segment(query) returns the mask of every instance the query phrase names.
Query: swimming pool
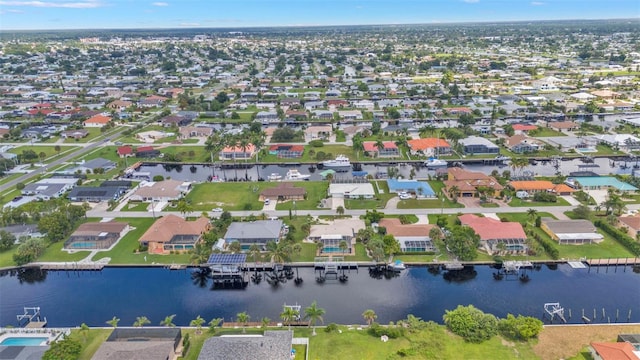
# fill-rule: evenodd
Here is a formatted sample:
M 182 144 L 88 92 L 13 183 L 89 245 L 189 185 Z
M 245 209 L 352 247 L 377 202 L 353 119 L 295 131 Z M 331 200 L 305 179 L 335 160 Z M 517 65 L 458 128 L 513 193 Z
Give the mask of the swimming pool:
M 44 344 L 49 339 L 46 337 L 8 337 L 0 342 L 0 346 L 40 346 Z
M 344 251 L 338 247 L 323 247 L 322 249 L 322 253 L 346 253 L 347 251 L 348 250 L 344 250 Z

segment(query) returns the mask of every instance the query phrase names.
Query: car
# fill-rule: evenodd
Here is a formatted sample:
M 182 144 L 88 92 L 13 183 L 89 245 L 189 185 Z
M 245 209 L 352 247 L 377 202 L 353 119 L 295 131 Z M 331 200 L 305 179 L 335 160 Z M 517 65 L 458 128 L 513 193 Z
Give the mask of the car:
M 212 212 L 223 212 L 223 209 L 218 207 L 219 208 L 214 208 L 213 207 Z
M 398 197 L 402 200 L 411 199 L 412 197 L 412 195 L 408 193 L 404 192 L 400 192 L 398 195 Z
M 264 205 L 269 205 L 270 203 L 270 199 L 265 199 L 264 201 Z

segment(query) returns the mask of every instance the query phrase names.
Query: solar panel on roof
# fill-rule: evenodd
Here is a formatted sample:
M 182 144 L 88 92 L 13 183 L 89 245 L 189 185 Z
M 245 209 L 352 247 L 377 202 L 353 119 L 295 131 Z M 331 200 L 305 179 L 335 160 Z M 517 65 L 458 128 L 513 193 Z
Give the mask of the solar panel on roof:
M 244 264 L 246 261 L 246 254 L 211 254 L 207 263 L 212 264 Z

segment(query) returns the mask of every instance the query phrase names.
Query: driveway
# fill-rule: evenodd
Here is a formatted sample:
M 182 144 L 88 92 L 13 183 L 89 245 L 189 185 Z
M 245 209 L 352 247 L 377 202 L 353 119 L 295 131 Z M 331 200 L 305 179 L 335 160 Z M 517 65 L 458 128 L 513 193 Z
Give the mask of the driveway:
M 276 207 L 277 201 L 273 200 L 275 201 L 270 201 L 270 203 L 268 204 L 263 204 L 263 211 L 275 211 L 276 209 Z

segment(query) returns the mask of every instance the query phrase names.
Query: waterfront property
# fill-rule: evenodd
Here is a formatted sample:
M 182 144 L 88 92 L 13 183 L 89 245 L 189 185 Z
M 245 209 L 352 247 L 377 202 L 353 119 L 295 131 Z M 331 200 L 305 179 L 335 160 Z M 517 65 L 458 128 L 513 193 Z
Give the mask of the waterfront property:
M 578 219 L 580 220 L 555 220 L 548 218 L 543 218 L 541 224 L 541 228 L 555 240 L 560 244 L 583 244 L 587 243 L 600 242 L 605 238 L 596 231 L 596 227 L 588 220 Z
M 210 230 L 211 225 L 207 218 L 201 217 L 194 221 L 188 221 L 176 215 L 170 214 L 159 219 L 140 237 L 139 242 L 142 246 L 147 246 L 149 254 L 168 254 L 173 251 L 176 252 L 185 252 L 195 248 L 195 245 L 201 240 L 204 233 Z
M 251 245 L 255 244 L 259 246 L 262 250 L 266 250 L 266 244 L 272 241 L 278 243 L 285 233 L 282 220 L 258 220 L 260 221 L 246 222 L 232 222 L 223 237 L 227 245 L 237 241 L 241 244 L 243 250 L 248 250 Z
M 351 218 L 352 219 L 338 219 L 334 220 L 328 224 L 324 224 L 312 225 L 309 233 L 308 240 L 317 243 L 322 243 L 323 247 L 320 251 L 321 254 L 327 254 L 344 252 L 351 254 L 355 247 L 356 240 L 355 238 L 358 231 L 365 228 L 364 220 Z M 340 249 L 340 244 L 344 241 L 348 247 L 345 249 Z
M 465 214 L 458 217 L 462 224 L 472 228 L 476 234 L 480 235 L 481 246 L 490 254 L 498 253 L 504 251 L 511 253 L 520 253 L 525 252 L 528 248 L 525 241 L 527 237 L 521 224 L 516 222 L 504 222 L 492 218 L 482 217 L 472 214 Z
M 248 144 L 247 148 L 243 148 L 240 146 L 227 146 L 220 152 L 219 159 L 222 160 L 233 160 L 231 159 L 240 160 L 246 160 L 250 159 L 254 156 L 257 151 L 256 147 L 252 144 Z
M 521 181 L 513 181 L 509 182 L 509 186 L 513 188 L 517 192 L 523 191 L 528 193 L 529 196 L 537 192 L 549 192 L 553 193 L 557 195 L 570 195 L 577 190 L 572 188 L 565 184 L 554 184 L 550 181 L 546 180 L 525 180 Z
M 585 190 L 590 190 L 607 189 L 612 188 L 621 191 L 630 192 L 638 190 L 636 187 L 610 176 L 586 176 L 584 177 L 576 177 L 567 179 L 567 185 L 574 187 L 580 187 Z
M 117 358 L 119 360 L 135 360 L 172 359 L 179 355 L 179 350 L 182 346 L 182 333 L 180 328 L 173 327 L 151 328 L 119 328 L 114 329 L 105 342 L 102 343 L 92 358 L 94 360 L 112 360 Z
M 390 193 L 398 193 L 405 192 L 415 194 L 419 198 L 435 198 L 436 194 L 427 182 L 414 180 L 404 179 L 387 179 L 387 183 Z
M 623 216 L 618 218 L 620 222 L 627 231 L 629 235 L 635 238 L 640 232 L 640 214 L 637 213 L 631 216 Z
M 384 227 L 386 229 L 386 233 L 393 235 L 400 245 L 401 252 L 432 252 L 436 250 L 432 240 L 429 235 L 431 229 L 438 227 L 436 225 L 428 224 L 402 224 L 398 218 L 382 218 L 378 224 L 380 227 Z
M 469 137 L 459 140 L 459 142 L 463 147 L 465 154 L 473 155 L 478 154 L 499 154 L 499 146 L 498 146 L 490 141 L 488 139 L 476 136 L 469 136 Z
M 82 224 L 71 234 L 69 238 L 64 244 L 64 248 L 68 250 L 105 249 L 108 249 L 121 238 L 130 229 L 127 223 L 112 221 L 108 222 L 91 222 Z
M 410 151 L 411 155 L 424 155 L 428 156 L 443 155 L 449 155 L 452 151 L 449 143 L 445 139 L 435 138 L 422 138 L 420 139 L 414 139 L 407 141 Z
M 475 172 L 466 170 L 459 168 L 450 168 L 448 171 L 448 180 L 444 181 L 446 192 L 451 195 L 455 194 L 458 197 L 478 197 L 478 189 L 483 188 L 489 189 L 493 193 L 492 196 L 497 196 L 504 187 L 493 177 L 480 172 Z
M 392 141 L 386 141 L 382 142 L 382 147 L 377 147 L 377 142 L 373 141 L 364 141 L 363 145 L 365 153 L 372 157 L 377 158 L 391 158 L 400 156 L 399 147 Z
M 295 187 L 293 183 L 288 183 L 280 183 L 277 187 L 264 189 L 260 194 L 259 200 L 264 201 L 267 199 L 274 201 L 303 200 L 304 200 L 306 193 L 306 189 L 301 187 Z
M 375 192 L 372 184 L 368 182 L 363 183 L 331 183 L 329 186 L 328 193 L 329 197 L 335 198 L 356 199 L 364 198 L 365 199 L 371 199 L 375 196 Z
M 239 359 L 280 359 L 282 360 L 291 359 L 291 354 L 293 335 L 293 331 L 283 331 L 268 330 L 262 335 L 225 335 L 213 337 L 206 340 L 198 356 L 198 360 L 216 360 Z
M 304 150 L 304 145 L 278 144 L 274 144 L 269 147 L 269 154 L 275 155 L 279 158 L 299 158 L 303 156 Z
M 157 182 L 142 182 L 130 197 L 130 200 L 135 201 L 143 201 L 166 202 L 180 199 L 187 194 L 192 188 L 190 182 L 184 182 L 176 180 L 165 180 Z
M 126 192 L 126 188 L 115 186 L 100 186 L 96 187 L 80 186 L 71 190 L 67 195 L 68 199 L 74 202 L 97 202 L 113 200 L 117 200 L 120 196 Z

